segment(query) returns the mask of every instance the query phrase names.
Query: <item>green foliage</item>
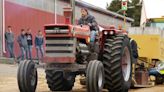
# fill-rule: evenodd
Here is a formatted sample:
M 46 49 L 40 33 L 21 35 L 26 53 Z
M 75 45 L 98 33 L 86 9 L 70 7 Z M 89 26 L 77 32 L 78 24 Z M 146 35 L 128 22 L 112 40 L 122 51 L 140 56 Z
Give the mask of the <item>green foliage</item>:
M 128 7 L 132 7 L 130 8 L 125 12 L 127 13 L 126 16 L 129 17 L 133 18 L 135 20 L 132 24 L 132 26 L 139 26 L 140 24 L 141 10 L 142 6 L 140 5 L 139 4 L 140 0 L 130 0 L 128 3 Z M 113 0 L 110 5 L 107 6 L 107 10 L 113 11 L 114 12 L 118 12 L 121 8 L 121 0 Z M 123 12 L 119 12 L 119 14 L 123 15 Z
M 107 6 L 107 10 L 113 11 L 116 12 L 120 10 L 121 8 L 121 1 L 119 0 L 113 0 L 109 6 Z M 121 12 L 120 14 L 122 14 Z

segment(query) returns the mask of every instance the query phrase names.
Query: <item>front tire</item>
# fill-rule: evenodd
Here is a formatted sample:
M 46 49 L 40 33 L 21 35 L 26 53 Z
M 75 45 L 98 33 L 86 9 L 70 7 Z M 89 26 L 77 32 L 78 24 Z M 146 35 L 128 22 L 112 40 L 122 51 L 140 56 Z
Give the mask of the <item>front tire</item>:
M 110 92 L 128 92 L 128 88 L 129 89 L 131 84 L 132 70 L 132 56 L 130 42 L 128 37 L 124 35 L 118 35 L 106 40 L 105 45 L 104 51 L 103 60 L 105 71 L 106 87 L 109 91 Z
M 104 84 L 104 71 L 103 64 L 99 61 L 93 60 L 95 61 L 90 61 L 87 67 L 86 80 L 87 92 L 102 92 L 102 91 Z
M 38 79 L 37 70 L 35 67 L 35 63 L 32 61 L 21 61 L 20 65 L 19 66 L 17 76 L 18 84 L 20 92 L 35 92 L 37 84 Z
M 72 90 L 72 89 L 74 85 L 75 79 L 75 75 L 70 75 L 70 74 L 66 77 L 68 78 L 64 78 L 63 72 L 61 71 L 49 70 L 44 71 L 46 72 L 46 76 L 48 87 L 49 87 L 51 91 L 68 91 Z

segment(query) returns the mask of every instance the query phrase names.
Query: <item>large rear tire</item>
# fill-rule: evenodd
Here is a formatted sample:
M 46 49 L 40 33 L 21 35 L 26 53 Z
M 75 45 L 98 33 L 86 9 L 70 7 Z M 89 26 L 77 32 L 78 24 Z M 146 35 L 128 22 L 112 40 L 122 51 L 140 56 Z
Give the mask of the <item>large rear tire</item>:
M 124 35 L 118 35 L 106 40 L 105 45 L 103 57 L 103 62 L 105 70 L 105 77 L 106 81 L 105 85 L 109 92 L 128 92 L 128 88 L 129 89 L 131 84 L 132 70 L 132 58 L 130 42 L 128 37 Z
M 37 73 L 37 69 L 35 67 L 35 63 L 32 61 L 21 61 L 21 62 L 18 69 L 17 78 L 19 88 L 20 92 L 35 92 L 37 84 L 38 77 L 36 76 L 38 76 Z
M 46 70 L 46 76 L 48 87 L 49 87 L 51 91 L 68 91 L 72 90 L 72 89 L 74 85 L 75 79 L 75 75 L 70 75 L 72 74 L 67 75 L 67 79 L 65 76 L 65 79 L 62 71 L 48 70 Z
M 87 92 L 102 92 L 102 91 L 104 84 L 104 70 L 102 62 L 95 60 L 94 61 L 90 61 L 87 67 L 86 80 Z

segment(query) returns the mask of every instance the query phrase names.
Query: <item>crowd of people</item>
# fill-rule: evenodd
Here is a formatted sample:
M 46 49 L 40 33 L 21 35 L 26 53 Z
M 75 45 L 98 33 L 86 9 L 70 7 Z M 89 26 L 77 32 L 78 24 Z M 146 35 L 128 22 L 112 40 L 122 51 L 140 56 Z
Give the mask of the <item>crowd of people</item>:
M 16 55 L 14 53 L 14 45 L 15 37 L 11 26 L 8 26 L 7 31 L 5 33 L 5 37 L 6 45 L 10 58 L 15 58 L 19 61 L 27 59 L 27 60 L 31 60 L 35 57 L 32 57 L 33 47 L 34 45 L 36 49 L 38 62 L 39 61 L 43 58 L 44 54 L 44 46 L 43 48 L 44 42 L 44 37 L 41 30 L 40 29 L 35 37 L 35 39 L 34 43 L 36 44 L 33 44 L 33 36 L 31 32 L 31 30 L 29 27 L 27 30 L 23 29 L 21 29 L 21 33 L 20 34 L 17 38 L 17 41 L 19 45 L 20 49 L 20 54 L 17 58 Z

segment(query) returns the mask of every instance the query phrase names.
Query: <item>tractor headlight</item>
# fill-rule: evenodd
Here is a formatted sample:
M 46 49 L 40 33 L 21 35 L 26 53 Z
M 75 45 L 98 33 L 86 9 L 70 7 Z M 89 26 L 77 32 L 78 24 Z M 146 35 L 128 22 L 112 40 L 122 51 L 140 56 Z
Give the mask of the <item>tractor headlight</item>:
M 114 31 L 110 31 L 109 33 L 110 35 L 114 35 Z
M 107 35 L 109 33 L 106 31 L 104 31 L 104 34 Z
M 90 37 L 87 38 L 87 43 L 90 43 Z

